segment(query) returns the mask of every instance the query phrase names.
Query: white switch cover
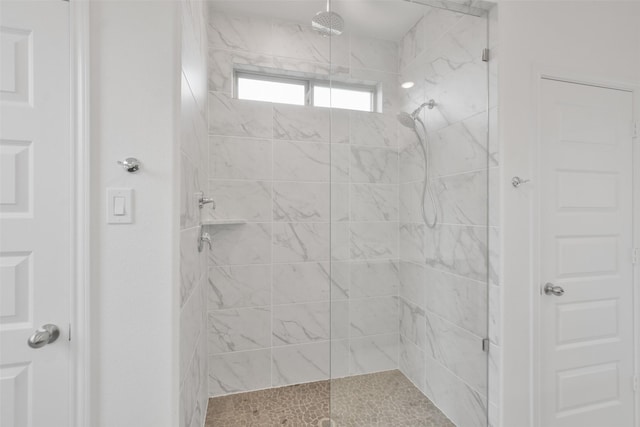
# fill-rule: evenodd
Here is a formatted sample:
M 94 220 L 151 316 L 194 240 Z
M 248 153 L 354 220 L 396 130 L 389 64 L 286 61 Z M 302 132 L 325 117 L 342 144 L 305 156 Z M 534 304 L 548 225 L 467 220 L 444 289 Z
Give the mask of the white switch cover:
M 132 197 L 133 191 L 129 188 L 107 188 L 107 223 L 112 224 L 120 224 L 131 223 L 133 222 L 132 209 Z

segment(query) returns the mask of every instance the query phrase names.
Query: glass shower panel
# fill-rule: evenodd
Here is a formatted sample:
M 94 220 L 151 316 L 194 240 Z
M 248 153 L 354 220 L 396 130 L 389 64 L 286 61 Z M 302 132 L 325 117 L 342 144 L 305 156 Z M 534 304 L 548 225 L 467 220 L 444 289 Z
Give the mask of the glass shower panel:
M 488 144 L 488 65 L 482 59 L 488 33 L 486 12 L 477 8 L 438 2 L 438 6 L 393 0 L 355 3 L 347 0 L 332 0 L 329 9 L 344 18 L 344 32 L 329 37 L 331 46 L 331 83 L 336 87 L 355 85 L 376 88 L 373 111 L 344 110 L 333 103 L 331 110 L 331 410 L 330 419 L 337 425 L 487 425 L 488 389 L 487 356 L 482 342 L 488 336 L 488 243 L 490 228 L 488 213 L 488 178 L 491 168 Z

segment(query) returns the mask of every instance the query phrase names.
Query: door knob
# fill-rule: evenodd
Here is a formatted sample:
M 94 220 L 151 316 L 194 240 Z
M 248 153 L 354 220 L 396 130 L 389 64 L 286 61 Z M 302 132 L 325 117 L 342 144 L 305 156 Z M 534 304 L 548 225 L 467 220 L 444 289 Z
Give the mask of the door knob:
M 545 294 L 548 295 L 560 296 L 564 295 L 564 289 L 560 286 L 555 285 L 551 283 L 546 283 L 543 289 Z
M 28 345 L 32 348 L 40 348 L 57 340 L 60 334 L 59 328 L 53 324 L 45 324 L 32 335 L 28 338 Z

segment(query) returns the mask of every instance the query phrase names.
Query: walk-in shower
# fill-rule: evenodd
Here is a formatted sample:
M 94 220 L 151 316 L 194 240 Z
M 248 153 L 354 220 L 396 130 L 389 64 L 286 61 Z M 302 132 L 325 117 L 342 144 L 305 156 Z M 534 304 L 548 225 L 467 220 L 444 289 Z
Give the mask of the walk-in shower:
M 397 118 L 401 125 L 412 130 L 419 140 L 419 146 L 423 155 L 424 165 L 424 174 L 421 205 L 421 209 L 422 215 L 425 225 L 431 228 L 435 227 L 438 221 L 437 204 L 429 178 L 431 155 L 430 157 L 429 141 L 425 124 L 419 115 L 425 107 L 432 109 L 436 106 L 435 100 L 431 99 L 421 105 L 411 113 L 403 112 L 398 113 Z M 425 208 L 426 198 L 428 192 L 433 211 L 433 221 L 428 220 Z M 422 134 L 418 129 L 416 123 L 419 123 L 422 131 Z
M 487 334 L 487 92 L 487 66 L 480 54 L 487 44 L 487 18 L 401 0 L 358 1 L 342 0 L 299 2 L 274 1 L 219 1 L 209 2 L 209 196 L 217 199 L 216 211 L 210 211 L 212 249 L 209 258 L 207 322 L 209 414 L 211 425 L 276 425 L 315 426 L 330 419 L 337 426 L 487 426 L 487 356 L 481 345 Z M 245 91 L 258 91 L 260 96 L 245 96 Z

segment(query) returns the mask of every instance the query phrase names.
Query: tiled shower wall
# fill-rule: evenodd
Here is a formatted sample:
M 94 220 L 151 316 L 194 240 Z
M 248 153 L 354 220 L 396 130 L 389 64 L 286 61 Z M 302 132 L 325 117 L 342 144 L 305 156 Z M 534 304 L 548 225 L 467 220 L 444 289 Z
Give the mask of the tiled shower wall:
M 245 224 L 209 226 L 214 241 L 209 260 L 208 310 L 209 392 L 212 396 L 398 368 L 399 208 L 397 132 L 397 43 L 345 34 L 331 39 L 320 37 L 307 25 L 247 15 L 229 15 L 211 9 L 209 15 L 209 193 L 218 202 L 212 220 L 246 220 Z M 378 102 L 383 114 L 235 100 L 232 95 L 233 67 L 261 71 L 283 70 L 300 77 L 334 78 L 356 82 L 377 83 L 382 90 Z
M 416 135 L 405 130 L 399 133 L 400 161 L 400 368 L 456 425 L 487 426 L 487 355 L 482 350 L 481 340 L 487 336 L 487 281 L 496 282 L 495 265 L 488 266 L 488 242 L 495 234 L 497 205 L 488 206 L 488 181 L 496 176 L 498 163 L 496 149 L 488 143 L 487 65 L 482 61 L 482 51 L 487 45 L 487 19 L 437 9 L 425 8 L 425 14 L 401 41 L 400 70 L 401 81 L 412 80 L 417 84 L 403 94 L 403 106 L 409 112 L 432 97 L 438 105 L 434 110 L 424 109 L 422 117 L 427 126 L 431 160 L 429 172 L 437 202 L 438 224 L 432 229 L 426 226 L 422 218 L 421 207 L 424 164 Z M 424 201 L 429 221 L 435 216 L 428 195 Z
M 204 2 L 196 0 L 183 0 L 181 4 L 182 20 L 182 68 L 180 132 L 180 169 L 181 173 L 180 236 L 180 347 L 179 351 L 180 377 L 180 427 L 201 427 L 204 423 L 208 395 L 206 377 L 207 368 L 206 333 L 206 252 L 199 253 L 197 249 L 200 217 L 197 195 L 207 180 L 207 105 L 206 60 L 207 44 Z

